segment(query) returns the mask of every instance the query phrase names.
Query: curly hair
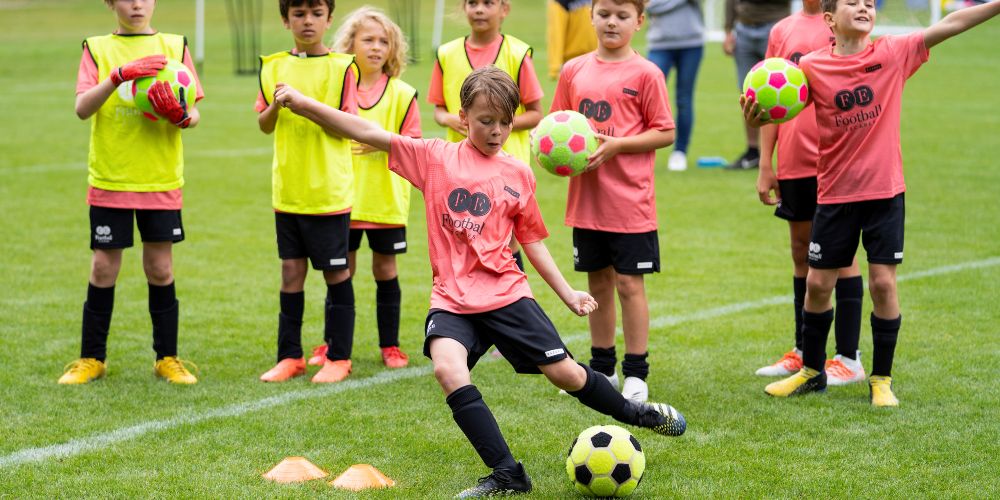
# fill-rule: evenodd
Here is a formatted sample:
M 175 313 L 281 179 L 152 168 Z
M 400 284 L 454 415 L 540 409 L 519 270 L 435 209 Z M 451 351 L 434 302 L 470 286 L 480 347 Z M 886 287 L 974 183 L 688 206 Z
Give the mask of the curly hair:
M 349 13 L 335 34 L 335 41 L 332 49 L 336 52 L 354 54 L 354 39 L 358 31 L 364 22 L 369 21 L 375 22 L 383 28 L 388 35 L 389 43 L 389 51 L 382 71 L 391 77 L 397 77 L 405 70 L 408 50 L 408 45 L 400 27 L 389 18 L 382 10 L 368 6 L 364 6 Z

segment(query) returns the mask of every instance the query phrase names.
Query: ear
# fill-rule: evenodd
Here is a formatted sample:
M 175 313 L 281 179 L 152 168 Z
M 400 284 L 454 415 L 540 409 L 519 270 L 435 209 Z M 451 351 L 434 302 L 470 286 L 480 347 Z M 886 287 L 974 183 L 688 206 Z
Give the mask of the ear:
M 834 14 L 830 12 L 824 12 L 823 15 L 824 20 L 828 27 L 829 27 L 832 31 L 836 23 L 834 19 Z
M 283 17 L 282 20 L 283 25 L 285 29 L 290 29 L 290 24 L 288 19 Z
M 461 124 L 467 129 L 468 129 L 468 117 L 464 109 L 464 108 L 459 110 L 459 116 Z
M 645 18 L 645 13 L 638 15 L 638 17 L 636 27 L 636 31 L 638 31 L 642 28 Z
M 504 3 L 501 3 L 501 17 L 504 18 L 509 14 L 510 8 L 510 3 L 506 2 L 502 2 Z

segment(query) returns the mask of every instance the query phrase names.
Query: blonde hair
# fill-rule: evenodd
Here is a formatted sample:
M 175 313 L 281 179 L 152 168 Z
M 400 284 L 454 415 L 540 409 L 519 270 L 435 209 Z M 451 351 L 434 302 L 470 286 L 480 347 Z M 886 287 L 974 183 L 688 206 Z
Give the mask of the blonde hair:
M 335 40 L 332 50 L 337 52 L 354 54 L 354 39 L 361 25 L 366 21 L 372 21 L 380 25 L 387 32 L 389 43 L 389 49 L 387 57 L 382 69 L 389 77 L 398 77 L 405 69 L 408 49 L 408 45 L 399 26 L 390 19 L 382 10 L 368 6 L 364 6 L 349 13 L 335 34 Z
M 462 109 L 469 110 L 477 96 L 481 95 L 485 97 L 487 105 L 492 109 L 512 119 L 520 103 L 520 93 L 518 87 L 509 74 L 493 65 L 487 65 L 475 70 L 466 77 L 460 89 L 460 101 Z

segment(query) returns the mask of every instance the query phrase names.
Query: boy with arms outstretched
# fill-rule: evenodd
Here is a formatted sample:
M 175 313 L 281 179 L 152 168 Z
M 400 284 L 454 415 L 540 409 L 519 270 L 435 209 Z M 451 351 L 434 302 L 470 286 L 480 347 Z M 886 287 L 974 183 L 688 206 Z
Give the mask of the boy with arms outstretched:
M 793 264 L 794 320 L 794 347 L 775 363 L 758 369 L 755 374 L 763 376 L 787 376 L 802 369 L 801 315 L 806 291 L 806 277 L 808 269 L 807 251 L 816 204 L 816 164 L 818 160 L 818 131 L 815 118 L 815 107 L 809 106 L 796 119 L 779 125 L 767 124 L 760 128 L 760 143 L 761 151 L 757 189 L 761 203 L 777 206 L 773 215 L 788 221 Z M 865 376 L 858 349 L 863 297 L 863 282 L 855 258 L 851 265 L 839 271 L 836 287 L 836 310 L 835 333 L 837 354 L 825 366 L 829 385 L 843 385 L 864 380 Z M 835 38 L 823 18 L 820 0 L 803 0 L 803 10 L 780 21 L 770 30 L 766 58 L 781 57 L 798 63 L 802 55 L 831 46 Z M 777 144 L 777 176 L 774 171 L 773 153 Z
M 475 70 L 463 83 L 460 117 L 469 137 L 459 143 L 415 139 L 389 133 L 376 125 L 307 98 L 291 87 L 278 86 L 275 101 L 327 128 L 389 153 L 389 167 L 423 192 L 428 223 L 429 254 L 433 273 L 432 305 L 427 317 L 424 354 L 432 359 L 437 380 L 444 391 L 455 420 L 492 472 L 459 496 L 468 497 L 529 492 L 532 484 L 522 465 L 514 459 L 489 408 L 471 379 L 470 370 L 494 343 L 518 373 L 540 373 L 586 405 L 617 420 L 668 435 L 682 435 L 686 426 L 683 416 L 668 405 L 640 403 L 624 399 L 603 377 L 572 360 L 551 322 L 533 299 L 525 274 L 518 269 L 507 245 L 512 233 L 522 242 L 525 253 L 541 276 L 573 312 L 583 317 L 598 308 L 590 294 L 573 290 L 562 276 L 542 241 L 547 235 L 534 194 L 535 180 L 528 166 L 500 151 L 511 130 L 519 93 L 512 79 L 501 70 L 489 66 Z
M 621 392 L 628 398 L 644 402 L 647 398 L 649 315 L 643 275 L 660 269 L 654 182 L 655 150 L 673 144 L 674 128 L 663 73 L 651 62 L 636 53 L 630 44 L 632 37 L 643 26 L 643 0 L 594 0 L 592 7 L 592 18 L 598 41 L 597 51 L 570 60 L 563 66 L 550 111 L 571 110 L 585 114 L 597 131 L 601 144 L 591 157 L 587 172 L 570 179 L 565 223 L 573 228 L 574 264 L 577 271 L 588 273 L 589 291 L 603 307 L 589 317 L 592 342 L 590 368 L 606 376 L 617 386 L 615 340 L 616 311 L 615 293 L 621 301 L 626 352 L 623 363 L 624 385 Z
M 861 239 L 869 259 L 869 289 L 874 305 L 871 321 L 873 340 L 873 364 L 869 380 L 871 405 L 878 407 L 894 407 L 900 404 L 892 389 L 891 371 L 901 319 L 896 288 L 896 267 L 903 259 L 904 186 L 899 131 L 902 89 L 906 81 L 928 59 L 930 48 L 1000 14 L 1000 2 L 993 2 L 956 11 L 925 30 L 902 36 L 884 36 L 872 42 L 870 37 L 876 18 L 874 0 L 822 0 L 823 16 L 837 39 L 834 45 L 803 57 L 800 64 L 809 82 L 811 103 L 815 105 L 819 135 L 818 200 L 809 249 L 809 268 L 803 316 L 803 368 L 798 373 L 764 388 L 769 395 L 780 397 L 824 390 L 827 382 L 824 370 L 825 346 L 833 316 L 831 294 L 837 279 L 838 269 L 850 265 Z M 757 125 L 767 122 L 755 101 L 742 99 L 748 124 Z
M 260 88 L 256 105 L 259 127 L 266 134 L 274 133 L 274 144 L 272 204 L 275 212 L 278 252 L 282 259 L 277 364 L 259 377 L 264 382 L 281 382 L 305 374 L 306 366 L 301 343 L 304 303 L 304 286 L 310 260 L 314 269 L 322 271 L 327 287 L 325 307 L 324 339 L 328 348 L 320 370 L 312 378 L 313 383 L 333 383 L 341 381 L 350 374 L 355 312 L 355 303 L 348 261 L 348 239 L 354 191 L 351 146 L 350 141 L 282 108 L 270 99 L 278 82 L 294 84 L 304 93 L 347 112 L 356 113 L 357 83 L 353 56 L 331 52 L 323 43 L 323 35 L 331 25 L 334 0 L 280 0 L 279 7 L 284 26 L 292 32 L 295 49 L 261 57 Z
M 198 125 L 200 115 L 194 105 L 203 95 L 184 36 L 156 32 L 150 24 L 156 5 L 155 0 L 104 0 L 117 16 L 118 28 L 110 35 L 91 37 L 84 42 L 77 84 L 76 113 L 80 119 L 92 118 L 87 201 L 90 209 L 92 264 L 86 301 L 83 308 L 81 357 L 68 366 L 59 384 L 83 384 L 106 375 L 106 348 L 114 301 L 114 292 L 124 249 L 133 246 L 133 218 L 138 226 L 143 246 L 143 266 L 148 282 L 150 316 L 153 324 L 154 374 L 172 383 L 191 384 L 198 382 L 177 356 L 179 310 L 172 269 L 172 245 L 185 239 L 182 224 L 183 149 L 180 130 Z M 134 79 L 156 75 L 170 59 L 183 62 L 194 77 L 194 96 L 181 93 L 179 101 L 165 81 L 153 84 L 147 93 L 157 117 L 145 114 L 135 106 L 129 86 Z

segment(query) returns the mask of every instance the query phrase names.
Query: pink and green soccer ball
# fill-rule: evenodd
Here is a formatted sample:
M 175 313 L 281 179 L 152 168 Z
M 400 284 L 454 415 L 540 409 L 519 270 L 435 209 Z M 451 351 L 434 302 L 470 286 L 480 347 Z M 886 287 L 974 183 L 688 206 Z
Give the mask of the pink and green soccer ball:
M 596 149 L 598 145 L 595 134 L 586 117 L 574 111 L 558 111 L 545 116 L 531 133 L 531 145 L 532 153 L 538 164 L 548 171 L 560 176 L 574 176 L 583 172 L 587 165 L 587 159 Z
M 135 105 L 151 119 L 155 119 L 155 113 L 148 97 L 148 91 L 155 81 L 164 81 L 169 84 L 176 98 L 180 101 L 180 94 L 179 89 L 183 88 L 186 101 L 190 103 L 194 97 L 189 93 L 194 85 L 194 79 L 187 67 L 181 62 L 174 60 L 169 60 L 166 66 L 154 77 L 145 77 L 137 79 L 132 83 L 131 92 Z
M 766 59 L 753 66 L 746 76 L 743 83 L 743 92 L 746 97 L 756 99 L 762 110 L 768 113 L 773 123 L 782 123 L 790 120 L 803 110 L 807 102 L 809 93 L 806 77 L 800 68 L 794 63 L 785 59 L 776 57 Z

